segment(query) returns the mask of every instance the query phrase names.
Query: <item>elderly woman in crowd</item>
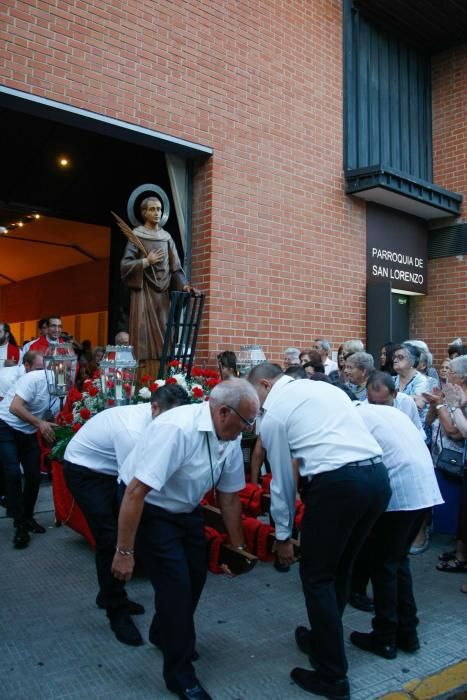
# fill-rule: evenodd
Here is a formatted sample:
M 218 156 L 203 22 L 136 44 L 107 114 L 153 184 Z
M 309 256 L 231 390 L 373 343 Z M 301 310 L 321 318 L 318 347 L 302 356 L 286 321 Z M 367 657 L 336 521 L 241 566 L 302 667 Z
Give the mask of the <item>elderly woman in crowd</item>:
M 465 441 L 467 437 L 467 356 L 463 355 L 450 361 L 448 374 L 449 382 L 443 387 L 443 393 L 436 389 L 424 395 L 430 406 L 426 421 L 433 421 L 439 418 L 439 430 L 436 437 L 434 452 L 437 457 L 442 447 L 464 453 Z M 439 571 L 450 573 L 467 573 L 467 476 L 465 468 L 461 491 L 461 499 L 456 547 L 454 551 L 443 553 L 440 557 L 440 562 L 437 567 Z M 463 585 L 462 591 L 467 593 L 467 586 Z
M 426 402 L 422 394 L 430 390 L 429 384 L 426 377 L 416 369 L 420 356 L 420 351 L 414 345 L 407 343 L 396 346 L 393 357 L 394 368 L 396 373 L 395 384 L 396 389 L 412 397 L 416 404 L 419 411 L 420 417 L 423 423 L 428 409 Z
M 449 380 L 448 373 L 449 375 L 450 364 L 450 360 L 451 359 L 448 358 L 444 359 L 440 366 L 439 372 L 441 389 L 442 389 Z
M 374 363 L 373 356 L 368 353 L 362 352 L 356 352 L 346 358 L 345 370 L 350 388 L 353 392 L 358 400 L 366 400 L 367 396 L 367 391 L 366 387 L 369 375 L 374 368 Z

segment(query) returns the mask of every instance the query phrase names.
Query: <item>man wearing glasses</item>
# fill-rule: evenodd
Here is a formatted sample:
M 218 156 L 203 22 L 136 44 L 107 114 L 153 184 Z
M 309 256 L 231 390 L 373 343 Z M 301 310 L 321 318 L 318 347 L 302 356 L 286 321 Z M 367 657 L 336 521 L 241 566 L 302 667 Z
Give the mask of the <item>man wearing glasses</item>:
M 207 563 L 203 516 L 199 504 L 206 492 L 215 488 L 230 542 L 235 547 L 245 549 L 238 492 L 245 486 L 243 461 L 239 436 L 245 428 L 252 429 L 260 404 L 255 389 L 244 379 L 230 379 L 219 384 L 213 389 L 208 402 L 175 408 L 154 419 L 124 463 L 120 476 L 126 488 L 120 511 L 117 544 L 112 570 L 114 576 L 124 581 L 131 579 L 134 566 L 133 550 L 136 530 L 140 519 L 144 546 L 143 559 L 156 594 L 156 612 L 149 633 L 149 640 L 162 650 L 164 660 L 163 677 L 169 690 L 188 700 L 209 700 L 210 696 L 197 679 L 192 662 L 196 660 L 194 614 L 206 580 Z
M 37 351 L 45 354 L 50 345 L 55 345 L 61 342 L 63 342 L 60 337 L 62 330 L 62 322 L 60 316 L 50 316 L 47 320 L 47 332 L 32 344 L 29 349 L 32 351 Z

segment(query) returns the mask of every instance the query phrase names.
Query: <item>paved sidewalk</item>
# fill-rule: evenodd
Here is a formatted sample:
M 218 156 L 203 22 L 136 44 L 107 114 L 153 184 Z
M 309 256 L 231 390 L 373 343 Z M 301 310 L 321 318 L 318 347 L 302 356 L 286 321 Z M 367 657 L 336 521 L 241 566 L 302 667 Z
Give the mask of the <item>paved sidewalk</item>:
M 41 488 L 37 519 L 49 528 L 45 535 L 32 535 L 32 542 L 26 550 L 14 550 L 11 543 L 13 525 L 0 509 L 0 697 L 4 700 L 161 700 L 175 697 L 165 689 L 161 674 L 161 653 L 148 643 L 136 649 L 116 642 L 104 613 L 93 605 L 97 588 L 92 553 L 82 538 L 66 527 L 54 528 L 50 483 Z M 232 579 L 210 575 L 197 613 L 198 649 L 201 657 L 197 664 L 199 678 L 216 700 L 279 700 L 312 697 L 295 686 L 289 678 L 290 670 L 296 665 L 307 667 L 307 661 L 294 645 L 293 632 L 296 625 L 307 623 L 297 566 L 288 574 L 278 574 L 271 565 L 258 564 L 251 574 Z M 419 630 L 423 649 L 415 655 L 400 654 L 391 662 L 365 653 L 348 644 L 349 673 L 353 700 L 373 699 L 399 689 L 409 681 L 438 671 L 467 657 L 467 596 L 460 593 L 460 584 L 467 581 L 467 575 L 437 573 L 435 569 L 438 554 L 452 545 L 448 537 L 437 536 L 427 552 L 411 559 L 421 623 Z M 153 606 L 150 583 L 143 579 L 136 579 L 127 586 L 131 597 L 146 605 L 146 615 L 134 618 L 146 640 Z M 353 629 L 368 631 L 371 616 L 348 607 L 344 618 L 346 638 Z

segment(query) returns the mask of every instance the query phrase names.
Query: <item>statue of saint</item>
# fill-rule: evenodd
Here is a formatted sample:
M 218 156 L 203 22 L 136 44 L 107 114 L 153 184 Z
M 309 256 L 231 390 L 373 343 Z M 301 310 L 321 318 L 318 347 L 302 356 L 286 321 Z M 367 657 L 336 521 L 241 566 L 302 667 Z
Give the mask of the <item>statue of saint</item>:
M 162 214 L 162 204 L 158 198 L 152 196 L 142 200 L 141 213 L 144 224 L 133 229 L 133 234 L 138 237 L 147 252 L 146 257 L 134 242 L 128 241 L 121 263 L 121 277 L 131 290 L 129 325 L 130 342 L 135 348 L 136 357 L 140 361 L 160 359 L 170 308 L 170 290 L 197 292 L 186 280 L 174 242 L 169 233 L 159 226 Z

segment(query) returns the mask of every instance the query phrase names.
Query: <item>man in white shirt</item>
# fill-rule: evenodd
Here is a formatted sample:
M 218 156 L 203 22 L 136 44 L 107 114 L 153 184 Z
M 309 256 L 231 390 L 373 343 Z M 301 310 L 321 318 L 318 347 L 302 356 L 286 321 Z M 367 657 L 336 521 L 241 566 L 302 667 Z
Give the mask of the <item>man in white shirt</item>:
M 338 370 L 338 365 L 329 356 L 331 352 L 331 346 L 330 342 L 324 339 L 316 339 L 313 346 L 320 354 L 325 371 L 325 374 L 328 375 L 332 372 Z
M 249 383 L 241 379 L 229 379 L 214 387 L 208 402 L 177 408 L 158 417 L 149 425 L 122 468 L 121 477 L 127 486 L 120 510 L 117 549 L 113 564 L 114 575 L 126 581 L 131 577 L 134 565 L 133 549 L 136 530 L 141 517 L 145 566 L 155 590 L 156 612 L 150 631 L 149 640 L 162 649 L 164 660 L 163 676 L 168 689 L 186 699 L 209 700 L 210 696 L 197 680 L 192 662 L 195 651 L 195 632 L 193 616 L 204 586 L 207 570 L 207 562 L 203 515 L 198 503 L 209 489 L 215 489 L 230 542 L 235 547 L 245 549 L 241 519 L 241 506 L 238 493 L 244 486 L 244 469 L 239 437 L 242 430 L 252 428 L 259 406 L 257 395 Z
M 26 547 L 30 540 L 29 532 L 44 533 L 46 529 L 34 520 L 33 515 L 40 484 L 40 451 L 37 435 L 38 430 L 47 442 L 53 442 L 55 438 L 52 424 L 43 419 L 47 412 L 59 408 L 55 401 L 51 402 L 47 385 L 46 373 L 43 369 L 43 355 L 37 352 L 29 351 L 24 358 L 26 372 L 7 392 L 0 404 L 0 460 L 4 469 L 8 507 L 8 513 L 13 519 L 15 530 L 13 545 L 18 549 Z M 22 483 L 22 478 L 21 465 L 24 475 L 24 489 Z
M 145 611 L 140 605 L 128 600 L 123 582 L 112 575 L 111 566 L 117 541 L 117 521 L 118 517 L 117 486 L 118 471 L 144 431 L 154 417 L 177 406 L 189 403 L 188 393 L 179 385 L 165 385 L 152 395 L 151 402 L 112 408 L 99 413 L 86 422 L 69 443 L 64 454 L 64 475 L 67 485 L 86 518 L 96 543 L 95 557 L 97 574 L 100 589 L 96 601 L 99 606 L 105 609 L 116 638 L 123 643 L 135 646 L 143 643 L 140 633 L 131 619 L 130 614 L 140 614 Z
M 249 380 L 256 389 L 264 412 L 261 427 L 261 436 L 271 468 L 271 513 L 276 526 L 276 545 L 280 563 L 286 565 L 293 561 L 293 547 L 290 540 L 294 520 L 296 485 L 290 457 L 298 460 L 302 499 L 305 506 L 301 529 L 301 558 L 300 571 L 311 630 L 299 626 L 295 634 L 297 644 L 311 656 L 317 672 L 296 668 L 291 673 L 292 679 L 302 688 L 315 694 L 347 700 L 350 696 L 341 617 L 347 600 L 349 575 L 354 560 L 374 522 L 386 508 L 390 495 L 387 472 L 381 458 L 382 450 L 369 432 L 348 397 L 330 383 L 305 380 L 292 380 L 284 375 L 278 365 L 263 363 L 250 371 Z
M 367 399 L 370 404 L 390 406 L 398 409 L 407 415 L 421 434 L 425 440 L 426 435 L 422 425 L 416 405 L 411 397 L 401 392 L 396 391 L 394 380 L 389 373 L 378 371 L 373 371 L 369 377 L 367 385 Z
M 369 563 L 374 595 L 375 616 L 372 621 L 373 633 L 351 632 L 350 641 L 360 648 L 388 659 L 396 658 L 398 648 L 410 653 L 419 649 L 417 630 L 418 621 L 408 557 L 411 544 L 428 509 L 443 502 L 438 486 L 431 457 L 420 432 L 405 414 L 393 407 L 365 404 L 358 404 L 355 409 L 362 418 L 365 424 L 382 449 L 384 462 L 388 472 L 392 495 L 386 510 L 375 523 L 372 532 L 359 556 Z

